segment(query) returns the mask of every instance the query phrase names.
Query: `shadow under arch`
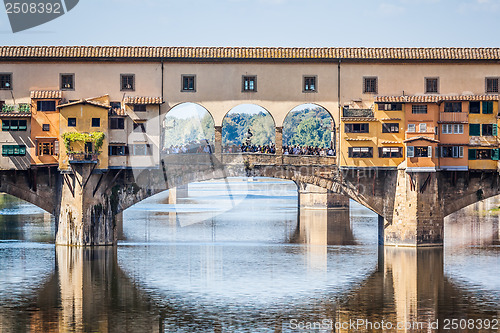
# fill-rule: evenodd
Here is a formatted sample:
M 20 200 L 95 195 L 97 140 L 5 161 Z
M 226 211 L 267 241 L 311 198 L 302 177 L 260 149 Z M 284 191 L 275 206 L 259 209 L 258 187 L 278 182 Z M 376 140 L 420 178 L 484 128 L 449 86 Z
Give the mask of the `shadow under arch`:
M 319 121 L 319 126 L 318 131 L 323 132 L 323 136 L 321 139 L 325 140 L 325 134 L 327 137 L 328 142 L 327 146 L 335 150 L 336 147 L 336 124 L 332 113 L 328 109 L 321 105 L 316 103 L 304 103 L 299 105 L 298 105 L 289 111 L 286 115 L 283 121 L 283 145 L 290 145 L 292 138 L 292 129 L 296 129 L 301 123 L 310 119 L 315 119 Z M 300 116 L 299 114 L 305 114 L 305 118 Z M 328 119 L 329 124 L 324 122 Z M 293 117 L 297 118 L 299 119 L 293 119 Z M 327 118 L 326 115 L 330 116 Z
M 276 122 L 270 111 L 263 107 L 257 104 L 239 104 L 231 109 L 224 115 L 222 123 L 222 146 L 224 147 L 230 145 L 243 145 L 248 131 L 252 131 L 253 135 L 250 142 L 257 145 L 270 145 L 275 144 L 276 140 L 275 134 Z

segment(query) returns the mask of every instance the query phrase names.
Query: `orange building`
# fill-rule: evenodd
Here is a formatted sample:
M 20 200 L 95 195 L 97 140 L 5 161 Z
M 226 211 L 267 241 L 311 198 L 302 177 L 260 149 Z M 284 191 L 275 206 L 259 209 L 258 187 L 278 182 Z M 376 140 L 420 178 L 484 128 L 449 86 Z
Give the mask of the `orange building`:
M 62 95 L 62 91 L 31 91 L 31 106 L 32 110 L 31 127 L 31 138 L 34 147 L 30 150 L 31 165 L 58 166 L 59 144 L 59 112 L 57 108 L 61 101 Z

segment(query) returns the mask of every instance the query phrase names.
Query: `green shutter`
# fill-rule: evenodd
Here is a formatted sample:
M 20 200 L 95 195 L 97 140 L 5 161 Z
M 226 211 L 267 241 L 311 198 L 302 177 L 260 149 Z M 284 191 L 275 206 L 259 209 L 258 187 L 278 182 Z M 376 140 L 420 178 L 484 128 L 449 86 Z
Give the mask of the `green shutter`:
M 471 160 L 476 160 L 476 149 L 469 149 L 468 152 L 468 159 Z
M 498 128 L 497 124 L 493 124 L 492 127 L 492 134 L 493 136 L 497 136 L 498 134 Z
M 8 147 L 7 145 L 3 145 L 2 148 L 2 155 L 4 156 L 8 156 Z
M 18 120 L 11 120 L 10 123 L 10 130 L 17 131 L 18 129 Z
M 492 114 L 493 112 L 493 102 L 489 101 L 483 101 L 482 105 L 483 109 L 483 114 Z
M 480 131 L 481 129 L 480 124 L 469 124 L 469 135 L 472 136 L 480 136 Z
M 19 147 L 19 155 L 25 156 L 26 154 L 26 146 L 22 145 L 20 146 Z
M 19 131 L 26 131 L 27 129 L 27 121 L 25 120 L 19 120 Z
M 7 120 L 3 119 L 2 122 L 2 131 L 9 131 L 10 127 L 10 120 Z
M 492 160 L 498 161 L 500 158 L 500 150 L 498 149 L 493 149 L 492 152 Z

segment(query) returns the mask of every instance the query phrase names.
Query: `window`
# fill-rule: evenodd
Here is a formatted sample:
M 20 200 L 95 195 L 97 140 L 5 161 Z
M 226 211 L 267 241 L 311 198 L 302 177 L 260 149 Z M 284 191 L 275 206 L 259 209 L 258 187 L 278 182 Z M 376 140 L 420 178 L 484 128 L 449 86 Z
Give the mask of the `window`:
M 360 123 L 356 124 L 345 124 L 345 132 L 348 133 L 368 133 L 369 131 L 369 124 L 367 123 Z
M 0 89 L 11 90 L 12 90 L 12 74 L 10 73 L 0 73 Z
M 493 102 L 491 101 L 483 101 L 482 104 L 482 113 L 485 114 L 493 114 Z
M 480 102 L 476 102 L 478 101 L 474 102 L 470 102 L 469 105 L 469 113 L 478 114 L 480 113 Z
M 120 75 L 121 85 L 121 90 L 124 91 L 131 91 L 135 90 L 135 75 L 133 74 L 122 74 Z
M 427 132 L 427 124 L 425 123 L 420 123 L 419 126 L 419 132 L 425 132 L 423 133 Z
M 480 136 L 481 134 L 481 128 L 480 124 L 469 124 L 469 136 Z
M 441 157 L 446 158 L 462 158 L 464 154 L 464 147 L 462 146 L 449 146 L 445 147 L 441 147 Z
M 495 78 L 497 77 L 493 78 L 486 78 L 486 93 L 498 93 L 499 91 L 499 78 Z
M 121 102 L 110 102 L 110 106 L 112 109 L 117 110 L 121 109 Z
M 152 155 L 152 151 L 151 146 L 150 144 L 133 144 L 132 147 L 133 155 L 138 156 L 143 156 Z
M 124 129 L 124 118 L 110 118 L 109 121 L 109 125 L 110 129 Z
M 500 154 L 500 150 L 498 149 L 469 149 L 468 158 L 470 160 L 499 160 Z
M 407 157 L 432 157 L 432 146 L 422 147 L 414 146 L 416 147 L 410 146 L 408 146 L 407 149 Z
M 445 102 L 444 107 L 444 112 L 462 112 L 462 103 L 460 102 Z
M 378 110 L 381 111 L 402 111 L 402 103 L 379 103 L 378 106 Z
M 482 124 L 482 136 L 497 136 L 498 132 L 498 129 L 497 124 Z
M 317 77 L 315 76 L 304 76 L 303 81 L 303 92 L 316 92 L 317 90 Z
M 373 156 L 373 148 L 371 147 L 349 147 L 348 149 L 348 153 L 350 158 L 372 158 Z
M 196 79 L 195 75 L 182 75 L 182 90 L 180 91 L 187 92 L 195 92 L 196 90 L 196 84 L 195 79 Z
M 138 123 L 134 122 L 134 126 L 133 131 L 136 132 L 140 132 L 144 133 L 146 132 L 145 125 L 144 123 Z
M 379 157 L 382 158 L 402 158 L 403 156 L 403 152 L 402 154 L 403 148 L 401 147 L 386 147 L 382 148 L 379 148 Z
M 43 124 L 42 127 L 42 131 L 50 131 L 50 124 Z
M 56 102 L 54 101 L 37 101 L 37 111 L 56 111 Z
M 68 118 L 68 127 L 76 127 L 76 118 Z
M 428 106 L 426 105 L 412 105 L 412 114 L 427 114 Z
M 54 155 L 54 142 L 39 142 L 38 145 L 38 154 L 39 156 L 48 155 Z
M 377 94 L 378 90 L 377 83 L 377 77 L 364 77 L 363 80 L 363 93 L 370 93 Z
M 124 145 L 119 145 L 121 146 L 109 146 L 109 156 L 128 156 L 129 154 L 129 147 Z
M 399 124 L 397 123 L 385 123 L 383 124 L 382 125 L 382 132 L 385 133 L 399 133 Z
M 144 104 L 137 104 L 135 105 L 134 106 L 134 112 L 145 112 L 146 110 L 146 105 Z
M 74 90 L 74 74 L 60 74 L 61 91 L 62 90 Z
M 464 130 L 463 124 L 443 124 L 442 127 L 442 134 L 463 134 L 463 128 Z
M 9 120 L 5 119 L 3 120 L 2 121 L 2 131 L 26 131 L 27 129 L 27 120 Z
M 257 77 L 255 76 L 243 76 L 242 79 L 242 92 L 256 92 L 257 90 Z
M 3 145 L 2 148 L 2 156 L 25 156 L 26 154 L 26 149 L 25 145 Z
M 416 125 L 414 124 L 408 124 L 408 128 L 407 132 L 416 132 Z
M 100 118 L 92 118 L 91 125 L 93 127 L 100 127 Z
M 425 92 L 428 93 L 438 93 L 438 78 L 425 78 Z

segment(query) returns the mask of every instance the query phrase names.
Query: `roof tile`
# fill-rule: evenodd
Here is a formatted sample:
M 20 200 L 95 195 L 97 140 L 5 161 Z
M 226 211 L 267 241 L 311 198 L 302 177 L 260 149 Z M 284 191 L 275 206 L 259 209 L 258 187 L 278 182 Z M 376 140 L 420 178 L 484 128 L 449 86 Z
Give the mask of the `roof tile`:
M 62 99 L 62 91 L 58 90 L 48 91 L 44 91 L 38 90 L 40 91 L 31 91 L 30 96 L 31 94 L 31 99 Z

